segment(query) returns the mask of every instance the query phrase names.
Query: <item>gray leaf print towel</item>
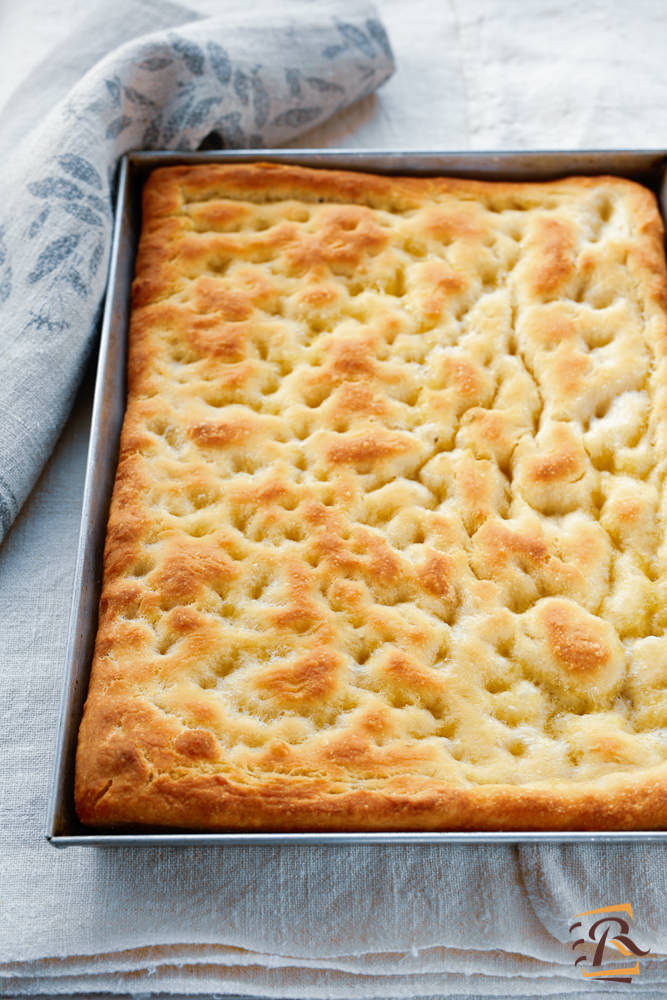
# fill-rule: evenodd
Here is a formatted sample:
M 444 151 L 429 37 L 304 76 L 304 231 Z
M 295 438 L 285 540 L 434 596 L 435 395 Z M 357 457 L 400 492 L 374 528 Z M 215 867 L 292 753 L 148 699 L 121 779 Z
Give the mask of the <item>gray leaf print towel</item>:
M 112 190 L 118 158 L 130 149 L 194 149 L 213 133 L 213 143 L 228 148 L 279 146 L 380 86 L 394 71 L 387 35 L 372 6 L 354 2 L 300 4 L 275 16 L 249 7 L 235 22 L 233 15 L 179 25 L 175 7 L 143 1 L 144 21 L 154 6 L 155 26 L 178 25 L 128 42 L 96 63 L 0 166 L 3 195 L 0 215 L 0 541 L 4 537 L 34 483 L 63 426 L 92 347 L 104 292 L 112 225 Z

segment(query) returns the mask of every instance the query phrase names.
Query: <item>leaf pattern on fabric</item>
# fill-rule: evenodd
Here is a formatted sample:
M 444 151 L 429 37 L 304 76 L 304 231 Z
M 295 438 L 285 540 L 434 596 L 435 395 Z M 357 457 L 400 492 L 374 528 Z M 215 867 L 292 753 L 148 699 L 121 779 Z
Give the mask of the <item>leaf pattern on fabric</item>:
M 68 203 L 63 206 L 65 211 L 69 214 L 90 225 L 103 226 L 103 221 L 98 214 L 85 205 L 78 203 Z
M 99 268 L 104 252 L 104 243 L 100 240 L 95 246 L 92 252 L 89 262 L 88 273 L 89 279 L 95 276 Z
M 339 22 L 337 26 L 339 31 L 347 43 L 355 47 L 367 57 L 371 59 L 375 57 L 374 47 L 363 31 L 351 23 L 345 22 Z
M 266 123 L 269 117 L 270 109 L 270 99 L 269 94 L 259 74 L 261 66 L 254 69 L 252 79 L 252 84 L 254 115 L 254 123 L 257 128 L 263 127 Z
M 377 18 L 370 18 L 366 20 L 366 27 L 368 32 L 371 37 L 378 45 L 387 59 L 392 60 L 392 51 L 387 33 L 382 23 Z
M 345 51 L 346 47 L 347 46 L 338 44 L 325 47 L 322 54 L 327 60 L 332 60 L 338 57 L 341 53 Z
M 37 313 L 31 310 L 30 315 L 30 319 L 27 325 L 28 329 L 33 328 L 41 331 L 46 330 L 50 333 L 60 333 L 68 329 L 71 325 L 66 319 L 55 319 L 43 313 Z
M 124 97 L 133 104 L 142 106 L 148 108 L 156 108 L 156 102 L 132 87 L 126 87 L 123 88 Z
M 174 51 L 180 55 L 187 68 L 193 76 L 200 76 L 204 73 L 205 61 L 205 57 L 201 48 L 193 42 L 181 37 L 175 36 L 170 37 Z
M 93 208 L 105 215 L 109 215 L 110 209 L 108 203 L 96 195 L 87 192 L 85 197 L 88 204 Z
M 38 256 L 35 267 L 28 276 L 28 283 L 34 284 L 56 269 L 60 263 L 69 257 L 79 244 L 80 238 L 76 233 L 54 239 Z
M 157 148 L 162 126 L 162 115 L 160 114 L 149 122 L 144 131 L 141 141 L 141 148 L 148 149 L 152 149 Z
M 210 41 L 207 46 L 210 65 L 217 79 L 222 86 L 226 86 L 230 82 L 232 74 L 232 68 L 229 56 L 225 49 L 221 46 L 214 42 Z
M 138 64 L 140 68 L 153 72 L 161 70 L 169 66 L 173 63 L 173 59 L 167 56 L 155 56 L 151 57 L 148 57 Z
M 273 120 L 274 124 L 280 126 L 300 127 L 311 123 L 320 117 L 322 113 L 321 107 L 307 107 L 290 109 L 277 115 Z
M 28 235 L 29 239 L 34 239 L 41 229 L 49 214 L 49 206 L 47 205 L 33 221 L 28 230 Z
M 103 186 L 102 178 L 98 172 L 88 160 L 79 155 L 73 154 L 66 154 L 56 158 L 58 163 L 64 171 L 79 180 L 97 188 L 98 190 L 102 190 Z
M 233 85 L 235 93 L 243 105 L 247 105 L 249 101 L 250 83 L 250 79 L 248 75 L 240 69 L 237 69 L 233 75 Z
M 323 79 L 319 77 L 310 76 L 305 78 L 310 87 L 320 92 L 335 92 L 343 94 L 345 93 L 344 89 L 341 85 Z
M 72 182 L 63 178 L 49 176 L 38 182 L 29 183 L 27 186 L 28 191 L 37 197 L 42 198 L 54 197 L 69 200 L 79 199 L 83 197 L 83 192 L 81 188 Z
M 162 132 L 162 138 L 166 146 L 170 145 L 175 137 L 180 132 L 191 109 L 193 104 L 193 96 L 187 95 L 184 101 L 177 107 L 175 111 L 166 123 Z
M 189 114 L 185 123 L 186 127 L 194 127 L 200 124 L 206 120 L 210 112 L 211 108 L 221 103 L 222 97 L 209 97 L 201 100 L 193 107 Z
M 301 97 L 302 93 L 299 70 L 295 68 L 289 68 L 285 70 L 285 76 L 289 91 L 289 96 L 292 98 L 296 98 Z
M 115 78 L 105 80 L 105 85 L 108 93 L 111 99 L 112 105 L 114 107 L 119 107 L 121 102 L 122 86 L 118 77 L 113 77 Z
M 215 126 L 221 133 L 225 141 L 225 148 L 243 148 L 246 144 L 245 135 L 240 124 L 242 115 L 238 112 L 232 112 L 221 117 Z
M 64 277 L 69 284 L 80 298 L 86 298 L 88 291 L 88 287 L 79 273 L 75 268 L 70 268 L 65 272 Z
M 126 128 L 132 124 L 132 119 L 126 115 L 122 115 L 109 123 L 105 135 L 106 139 L 114 138 L 121 134 Z

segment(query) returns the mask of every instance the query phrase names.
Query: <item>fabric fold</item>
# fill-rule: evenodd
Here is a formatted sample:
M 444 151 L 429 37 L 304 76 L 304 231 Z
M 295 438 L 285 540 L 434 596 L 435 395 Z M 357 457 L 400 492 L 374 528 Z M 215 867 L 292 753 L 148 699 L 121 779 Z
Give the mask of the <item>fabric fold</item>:
M 172 967 L 148 967 L 132 972 L 116 972 L 112 974 L 67 975 L 46 980 L 35 977 L 24 977 L 7 980 L 0 984 L 12 996 L 72 996 L 108 993 L 138 997 L 165 995 L 230 998 L 247 997 L 251 1000 L 285 1000 L 300 996 L 309 1000 L 348 1000 L 352 996 L 360 1000 L 405 1000 L 421 997 L 425 1000 L 444 1000 L 451 997 L 474 1000 L 478 997 L 521 997 L 527 1000 L 544 996 L 591 997 L 590 984 L 582 981 L 581 976 L 566 976 L 557 971 L 545 976 L 502 975 L 495 971 L 486 972 L 470 969 L 463 974 L 458 972 L 437 974 L 375 975 L 362 974 L 355 977 L 328 970 L 318 970 L 311 973 L 284 967 L 269 970 L 249 967 L 192 966 L 180 964 Z M 665 982 L 663 968 L 655 976 L 644 970 L 641 977 L 628 985 L 614 983 L 614 996 L 640 997 L 644 1000 L 662 1000 L 661 983 Z

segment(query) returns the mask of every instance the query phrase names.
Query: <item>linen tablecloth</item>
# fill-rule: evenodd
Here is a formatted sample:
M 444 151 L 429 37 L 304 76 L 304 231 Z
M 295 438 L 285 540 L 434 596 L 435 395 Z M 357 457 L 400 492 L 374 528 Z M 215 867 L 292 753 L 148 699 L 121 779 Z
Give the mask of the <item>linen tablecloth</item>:
M 667 979 L 667 882 L 664 850 L 661 846 L 389 847 L 104 851 L 80 848 L 57 853 L 43 841 L 78 526 L 91 395 L 89 375 L 55 453 L 0 550 L 0 746 L 0 995 L 193 994 L 292 997 L 367 997 L 596 996 L 664 997 Z M 667 147 L 667 65 L 663 57 L 667 12 L 661 3 L 557 3 L 460 0 L 441 6 L 430 0 L 380 0 L 379 6 L 393 44 L 398 70 L 384 88 L 298 140 L 305 146 L 441 148 Z M 627 986 L 584 983 L 573 963 L 568 928 L 578 911 L 621 902 L 632 903 L 634 940 L 652 953 L 641 961 L 642 973 Z M 47 4 L 31 0 L 0 13 L 0 84 L 5 91 L 67 33 L 66 17 L 85 6 L 75 0 Z M 232 5 L 202 0 L 193 5 L 204 15 L 228 10 Z M 39 106 L 22 103 L 23 115 L 39 114 Z

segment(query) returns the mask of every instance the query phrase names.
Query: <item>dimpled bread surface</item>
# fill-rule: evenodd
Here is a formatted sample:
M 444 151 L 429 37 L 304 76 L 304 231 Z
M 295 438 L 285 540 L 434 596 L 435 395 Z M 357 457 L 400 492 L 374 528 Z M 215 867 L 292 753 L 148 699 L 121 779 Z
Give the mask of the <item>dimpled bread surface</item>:
M 579 178 L 539 184 L 385 177 L 263 163 L 159 168 L 145 186 L 130 336 L 128 403 L 108 527 L 97 645 L 77 756 L 76 797 L 80 820 L 93 825 L 144 824 L 192 829 L 357 830 L 655 829 L 667 822 L 667 495 L 667 289 L 660 220 L 653 195 L 636 184 L 616 178 Z

